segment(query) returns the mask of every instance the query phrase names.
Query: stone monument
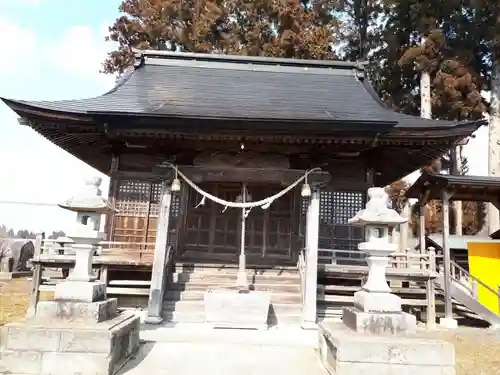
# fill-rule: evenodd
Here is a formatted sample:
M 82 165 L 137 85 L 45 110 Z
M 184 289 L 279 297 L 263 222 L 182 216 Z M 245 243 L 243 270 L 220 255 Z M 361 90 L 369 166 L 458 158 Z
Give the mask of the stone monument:
M 66 375 L 112 375 L 124 364 L 139 345 L 140 318 L 130 313 L 118 314 L 117 309 L 117 299 L 106 297 L 106 285 L 98 281 L 92 271 L 92 259 L 104 234 L 100 232 L 101 216 L 113 210 L 108 201 L 102 197 L 99 187 L 101 179 L 95 178 L 86 182 L 86 187 L 80 194 L 59 205 L 77 213 L 76 225 L 72 233 L 67 236 L 74 242 L 72 246 L 76 259 L 74 268 L 67 278 L 56 286 L 54 301 L 38 301 L 34 317 L 21 322 L 7 324 L 3 329 L 0 350 L 0 373 L 8 373 Z
M 389 256 L 397 250 L 397 245 L 391 242 L 389 236 L 390 229 L 406 221 L 395 211 L 388 206 L 388 197 L 383 188 L 369 188 L 368 193 L 368 201 L 366 207 L 349 220 L 350 224 L 364 227 L 366 242 L 359 244 L 359 250 L 365 253 L 368 266 L 368 277 L 361 290 L 354 294 L 354 307 L 344 308 L 341 324 L 320 324 L 319 341 L 321 359 L 328 371 L 335 375 L 355 375 L 359 374 L 386 375 L 394 374 L 419 375 L 424 373 L 428 375 L 455 375 L 455 354 L 453 345 L 442 341 L 433 341 L 420 339 L 415 336 L 416 326 L 416 317 L 401 310 L 401 298 L 392 294 L 386 279 L 386 270 L 389 260 Z

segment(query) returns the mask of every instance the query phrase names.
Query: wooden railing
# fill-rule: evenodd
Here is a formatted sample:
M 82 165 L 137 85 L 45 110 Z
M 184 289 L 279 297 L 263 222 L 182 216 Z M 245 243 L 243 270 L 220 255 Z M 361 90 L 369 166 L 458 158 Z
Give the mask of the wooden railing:
M 95 255 L 110 258 L 149 262 L 153 261 L 155 247 L 156 243 L 104 241 L 100 241 Z M 75 255 L 70 242 L 63 245 L 55 240 L 37 238 L 35 242 L 35 257 L 42 255 L 46 256 L 55 255 Z
M 389 268 L 406 269 L 435 270 L 436 258 L 435 251 L 431 248 L 425 253 L 421 253 L 414 251 L 407 250 L 402 252 L 397 252 L 390 255 Z M 356 250 L 322 249 L 318 249 L 319 254 L 319 263 L 326 264 L 339 265 L 349 267 L 349 266 L 366 267 L 366 255 L 362 251 Z

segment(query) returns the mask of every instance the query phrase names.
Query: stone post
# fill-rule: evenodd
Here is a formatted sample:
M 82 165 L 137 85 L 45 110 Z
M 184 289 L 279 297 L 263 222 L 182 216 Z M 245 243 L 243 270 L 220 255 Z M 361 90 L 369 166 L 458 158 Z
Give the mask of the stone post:
M 307 211 L 306 236 L 305 271 L 305 290 L 301 324 L 302 328 L 307 329 L 316 328 L 316 319 L 317 313 L 316 309 L 317 297 L 317 278 L 318 256 L 319 224 L 319 218 L 320 190 L 316 187 L 312 192 Z
M 148 303 L 148 314 L 146 319 L 146 323 L 153 324 L 158 324 L 163 321 L 162 312 L 163 298 L 165 290 L 165 276 L 168 271 L 166 268 L 168 244 L 169 226 L 172 193 L 170 189 L 170 181 L 165 181 L 162 186 L 162 191 L 157 228 L 157 232 L 154 256 L 152 270 L 152 274 L 150 291 Z

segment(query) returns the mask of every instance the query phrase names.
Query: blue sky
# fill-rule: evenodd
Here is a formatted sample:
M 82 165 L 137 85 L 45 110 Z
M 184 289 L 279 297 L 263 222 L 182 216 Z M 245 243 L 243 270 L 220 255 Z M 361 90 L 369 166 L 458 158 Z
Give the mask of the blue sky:
M 0 96 L 10 98 L 44 100 L 83 98 L 102 94 L 113 86 L 114 78 L 99 73 L 101 63 L 109 51 L 113 49 L 113 44 L 104 41 L 108 26 L 118 15 L 119 0 L 88 0 L 84 1 L 52 0 L 0 0 L 0 35 L 4 36 L 2 43 L 2 56 L 0 60 Z M 18 125 L 16 115 L 1 103 L 0 108 L 0 159 L 2 163 L 0 171 L 0 223 L 19 229 L 23 227 L 33 230 L 71 229 L 74 215 L 54 206 L 37 206 L 5 203 L 5 201 L 36 202 L 55 204 L 68 198 L 82 187 L 84 179 L 99 173 L 41 137 L 31 129 Z M 487 174 L 487 129 L 483 128 L 466 149 L 472 173 Z M 107 193 L 108 179 L 104 178 L 102 189 Z
M 5 36 L 0 63 L 0 97 L 47 100 L 89 97 L 102 94 L 113 86 L 114 78 L 99 73 L 101 63 L 113 45 L 104 41 L 108 25 L 117 17 L 120 1 L 110 0 L 91 0 L 70 2 L 61 0 L 0 0 L 0 33 Z M 48 203 L 57 203 L 68 198 L 82 187 L 84 179 L 99 173 L 49 142 L 30 129 L 18 125 L 16 115 L 2 103 L 0 107 L 0 160 L 2 160 L 0 184 L 0 202 L 11 201 L 24 201 Z M 0 223 L 18 228 L 24 226 L 34 230 L 71 227 L 74 215 L 55 207 L 0 203 Z M 107 192 L 107 178 L 102 189 Z

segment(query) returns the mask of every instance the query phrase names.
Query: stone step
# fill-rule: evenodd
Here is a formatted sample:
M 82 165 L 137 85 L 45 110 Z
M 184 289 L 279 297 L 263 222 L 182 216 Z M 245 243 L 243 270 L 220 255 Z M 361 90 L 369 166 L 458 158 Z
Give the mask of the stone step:
M 216 280 L 225 281 L 235 283 L 237 272 L 227 272 L 223 270 L 221 271 L 211 271 L 189 272 L 177 272 L 172 275 L 174 281 L 180 281 L 185 282 L 203 280 L 211 281 Z M 247 273 L 249 283 L 267 283 L 274 282 L 291 283 L 299 285 L 300 283 L 300 278 L 298 274 L 282 273 L 284 274 L 276 273 L 269 273 L 266 272 L 262 273 Z
M 173 312 L 164 312 L 163 317 L 165 323 L 180 323 L 184 324 L 189 323 L 206 323 L 204 311 L 201 313 L 192 313 L 175 311 Z M 268 319 L 268 323 L 270 326 L 283 325 L 296 325 L 300 324 L 301 320 L 300 314 L 276 314 L 270 313 Z
M 165 295 L 165 300 L 172 301 L 204 301 L 205 290 L 190 290 L 186 291 L 172 290 L 168 290 Z M 300 293 L 270 292 L 271 303 L 276 303 L 280 304 L 285 303 L 293 303 L 300 304 L 301 300 Z
M 164 309 L 163 314 L 164 321 L 167 323 L 205 323 L 205 313 L 203 304 L 199 304 L 196 308 L 192 307 L 190 310 L 185 308 L 172 310 L 171 308 L 167 309 Z M 301 320 L 301 314 L 300 307 L 293 309 L 286 309 L 278 308 L 275 304 L 269 311 L 268 323 L 270 326 L 274 326 L 282 324 L 299 324 Z
M 218 289 L 233 288 L 235 285 L 234 279 L 230 282 L 222 282 L 219 280 L 196 280 L 198 281 L 182 282 L 172 282 L 167 288 L 167 290 L 184 291 L 203 291 L 211 289 L 214 290 Z M 276 283 L 262 283 L 252 283 L 250 286 L 250 290 L 277 292 L 296 293 L 300 294 L 300 284 Z
M 168 301 L 168 300 L 163 302 L 163 309 L 164 313 L 169 312 L 173 312 L 200 313 L 204 313 L 204 300 L 196 300 Z M 273 312 L 277 315 L 283 314 L 287 315 L 291 315 L 295 314 L 300 317 L 301 311 L 301 307 L 300 303 L 271 303 L 270 308 L 270 312 Z
M 270 345 L 271 346 L 281 346 L 317 347 L 318 333 L 314 330 L 305 330 L 296 325 L 292 327 L 282 327 L 281 329 L 261 330 L 240 330 L 236 331 L 227 329 L 212 329 L 212 327 L 203 323 L 183 324 L 164 322 L 154 327 L 155 329 L 141 330 L 141 340 L 156 343 L 168 342 L 176 345 L 196 342 L 196 344 L 204 344 L 212 346 L 224 344 L 231 345 L 244 345 L 245 350 L 254 346 Z
M 238 268 L 233 266 L 227 266 L 204 264 L 187 264 L 177 263 L 175 269 L 175 273 L 193 273 L 230 274 L 236 275 L 238 272 Z M 298 277 L 299 275 L 297 268 L 293 267 L 284 267 L 262 268 L 252 268 L 248 265 L 247 270 L 249 277 L 253 275 L 264 275 L 287 276 L 294 276 Z

